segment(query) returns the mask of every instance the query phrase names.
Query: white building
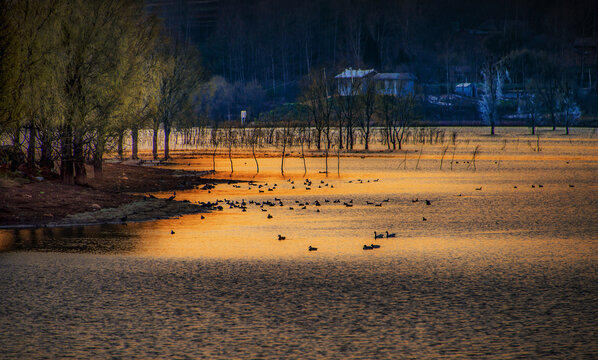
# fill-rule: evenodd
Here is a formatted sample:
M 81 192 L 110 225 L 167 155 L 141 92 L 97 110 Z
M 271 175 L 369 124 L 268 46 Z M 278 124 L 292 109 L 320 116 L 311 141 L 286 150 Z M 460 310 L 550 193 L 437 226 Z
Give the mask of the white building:
M 415 76 L 409 73 L 378 73 L 373 78 L 376 84 L 376 89 L 378 94 L 385 95 L 404 96 L 409 95 L 413 95 L 415 91 L 414 86 Z
M 378 94 L 399 96 L 414 95 L 414 82 L 417 78 L 409 73 L 378 73 L 373 69 L 364 69 L 366 70 L 348 68 L 343 71 L 343 72 L 334 77 L 338 80 L 338 93 L 342 96 L 352 96 L 357 95 L 366 91 L 367 87 L 373 84 Z
M 460 83 L 455 86 L 455 93 L 461 95 L 471 97 L 476 97 L 477 95 L 477 89 L 474 83 Z
M 355 70 L 355 69 L 350 68 L 345 70 L 341 73 L 334 77 L 338 80 L 338 91 L 339 95 L 344 96 L 351 96 L 356 95 L 365 91 L 371 79 L 376 73 L 373 69 L 369 69 L 363 70 L 359 69 Z

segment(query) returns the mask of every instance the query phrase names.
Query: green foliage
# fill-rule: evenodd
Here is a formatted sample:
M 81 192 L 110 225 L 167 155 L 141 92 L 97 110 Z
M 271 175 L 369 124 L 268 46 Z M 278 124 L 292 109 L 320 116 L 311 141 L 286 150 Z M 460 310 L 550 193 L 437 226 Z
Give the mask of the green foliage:
M 176 123 L 184 126 L 191 115 L 189 101 L 196 88 L 201 71 L 198 53 L 186 47 L 175 46 L 158 37 L 160 27 L 156 18 L 145 13 L 143 0 L 8 0 L 1 3 L 0 12 L 0 132 L 11 134 L 16 147 L 20 147 L 19 141 L 24 130 L 28 130 L 29 152 L 34 155 L 39 141 L 46 154 L 52 153 L 51 145 L 58 139 L 61 145 L 59 155 L 61 170 L 66 182 L 72 182 L 74 163 L 77 177 L 85 177 L 83 164 L 88 154 L 92 154 L 100 171 L 102 158 L 107 144 L 113 137 L 121 139 L 126 129 L 143 127 L 150 119 L 158 118 L 168 128 Z

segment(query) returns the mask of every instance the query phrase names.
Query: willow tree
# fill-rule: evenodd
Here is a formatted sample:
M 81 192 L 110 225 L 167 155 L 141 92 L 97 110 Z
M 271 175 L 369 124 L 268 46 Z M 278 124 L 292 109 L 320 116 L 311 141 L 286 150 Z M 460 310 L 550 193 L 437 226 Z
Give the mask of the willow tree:
M 93 114 L 95 116 L 92 127 L 92 145 L 94 164 L 94 174 L 97 178 L 102 176 L 103 155 L 106 149 L 106 144 L 111 138 L 116 138 L 120 157 L 122 157 L 122 146 L 124 132 L 134 124 L 138 118 L 142 116 L 146 109 L 144 93 L 148 91 L 149 86 L 146 75 L 147 69 L 146 65 L 156 44 L 158 27 L 155 18 L 143 14 L 142 3 L 132 1 L 128 3 L 124 2 L 118 17 L 115 21 L 114 36 L 119 40 L 112 43 L 112 55 L 113 63 L 110 63 L 102 77 L 103 81 L 99 82 L 96 100 L 96 108 Z
M 183 119 L 185 115 L 190 116 L 190 112 L 192 96 L 197 90 L 202 73 L 202 70 L 199 64 L 199 55 L 196 49 L 190 46 L 186 46 L 175 43 L 173 44 L 165 44 L 159 51 L 158 55 L 160 59 L 159 65 L 155 70 L 159 72 L 158 77 L 157 106 L 154 123 L 162 123 L 164 130 L 164 159 L 170 158 L 169 149 L 169 139 L 171 131 L 176 122 Z M 157 130 L 154 126 L 154 149 L 156 149 L 156 134 Z
M 65 182 L 70 183 L 74 182 L 81 183 L 86 182 L 85 152 L 94 138 L 96 145 L 95 153 L 97 165 L 101 164 L 101 157 L 108 129 L 113 125 L 111 121 L 118 121 L 115 116 L 130 85 L 128 79 L 132 78 L 130 62 L 131 56 L 128 48 L 132 36 L 140 36 L 135 32 L 139 31 L 135 17 L 141 15 L 141 3 L 135 0 L 123 1 L 113 0 L 105 1 L 95 0 L 89 1 L 75 0 L 69 2 L 61 16 L 62 29 L 61 34 L 61 52 L 62 94 L 64 105 L 64 122 L 61 129 L 61 173 Z
M 13 144 L 13 155 L 22 154 L 23 130 L 28 130 L 27 163 L 29 168 L 33 168 L 35 160 L 36 143 L 40 127 L 44 127 L 47 118 L 43 112 L 49 101 L 54 100 L 55 88 L 52 88 L 54 75 L 50 62 L 50 58 L 56 45 L 56 39 L 53 35 L 57 29 L 56 13 L 60 10 L 60 5 L 53 1 L 45 0 L 36 1 L 28 0 L 9 0 L 1 2 L 0 11 L 0 135 L 9 135 Z M 13 162 L 12 166 L 16 169 L 17 163 Z

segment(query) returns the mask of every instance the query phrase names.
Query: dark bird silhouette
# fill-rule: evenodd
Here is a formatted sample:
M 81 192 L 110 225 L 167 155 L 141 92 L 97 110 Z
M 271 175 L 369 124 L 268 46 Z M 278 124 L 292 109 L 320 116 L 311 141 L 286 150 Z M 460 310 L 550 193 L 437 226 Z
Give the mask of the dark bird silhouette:
M 373 249 L 380 248 L 380 245 L 370 244 L 370 247 Z
M 273 218 L 271 214 L 268 214 L 267 218 L 269 219 Z
M 425 200 L 426 205 L 431 205 L 431 201 L 427 200 Z
M 373 250 L 373 247 L 372 246 L 364 245 L 363 246 L 363 250 Z
M 375 232 L 374 230 L 374 236 L 375 234 L 374 238 L 376 239 L 383 238 L 384 236 L 384 234 L 377 234 L 376 230 Z
M 175 234 L 176 233 L 172 230 L 171 229 L 171 234 Z
M 279 234 L 278 236 L 278 240 L 285 240 L 286 238 L 286 237 Z
M 387 230 L 386 233 L 386 238 L 392 238 L 396 237 L 396 233 L 389 233 Z
M 318 249 L 319 248 L 313 247 L 310 245 L 308 249 L 308 251 L 317 251 Z
M 422 217 L 422 221 L 426 221 L 428 220 L 424 217 Z
M 476 188 L 475 190 L 480 191 L 482 190 L 482 187 L 478 187 L 480 188 Z

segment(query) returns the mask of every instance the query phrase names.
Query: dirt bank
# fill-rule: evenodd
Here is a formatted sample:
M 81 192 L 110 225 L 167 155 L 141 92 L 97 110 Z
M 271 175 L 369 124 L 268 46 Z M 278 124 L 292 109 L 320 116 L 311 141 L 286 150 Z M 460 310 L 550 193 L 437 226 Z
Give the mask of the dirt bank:
M 90 178 L 87 185 L 63 185 L 59 179 L 48 174 L 42 178 L 0 170 L 0 228 L 19 227 L 34 227 L 52 225 L 67 225 L 129 221 L 141 221 L 174 216 L 195 212 L 208 211 L 203 206 L 183 202 L 144 198 L 144 194 L 152 192 L 188 189 L 227 181 L 201 178 L 209 172 L 187 171 L 165 169 L 158 166 L 143 166 L 114 163 L 105 163 L 103 178 L 99 179 Z M 94 174 L 90 168 L 89 174 Z

